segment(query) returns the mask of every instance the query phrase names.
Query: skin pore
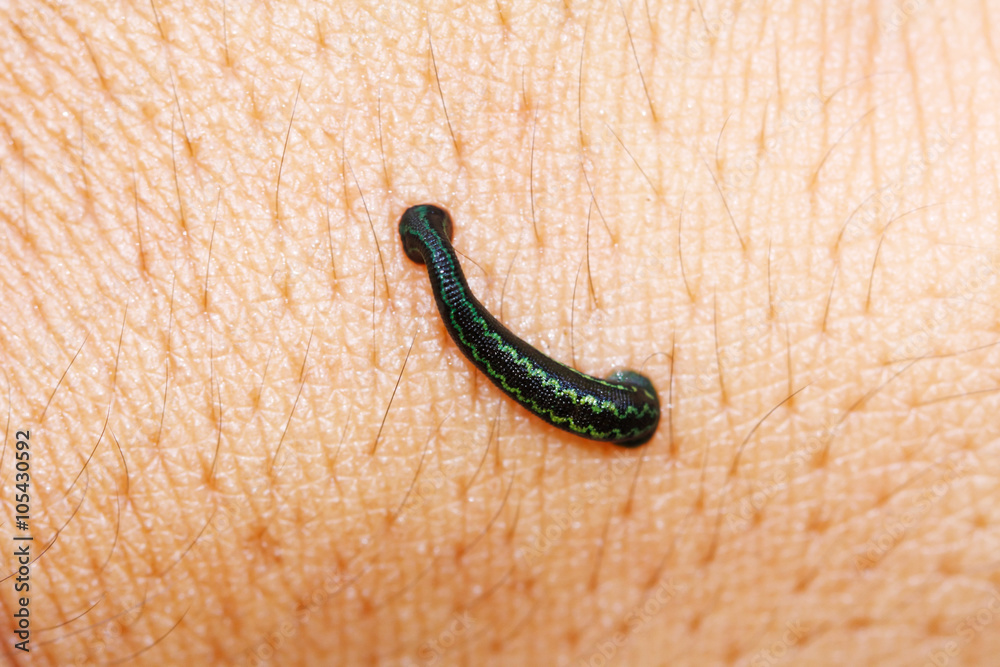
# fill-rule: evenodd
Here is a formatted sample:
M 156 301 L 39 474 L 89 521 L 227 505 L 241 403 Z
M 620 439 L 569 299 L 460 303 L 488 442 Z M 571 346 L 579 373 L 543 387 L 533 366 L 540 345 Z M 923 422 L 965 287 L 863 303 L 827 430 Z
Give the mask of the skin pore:
M 0 22 L 0 210 L 4 233 L 0 329 L 6 438 L 0 468 L 6 536 L 14 537 L 14 433 L 31 431 L 31 654 L 13 649 L 14 579 L 0 585 L 4 659 L 14 664 L 479 664 L 502 661 L 565 664 L 977 664 L 1000 650 L 996 450 L 1000 401 L 1000 265 L 995 168 L 998 34 L 987 4 L 597 3 L 372 4 L 156 2 L 146 4 L 14 3 Z M 405 258 L 395 229 L 403 209 L 423 201 L 447 207 L 472 291 L 514 332 L 560 361 L 597 376 L 627 365 L 652 378 L 665 412 L 654 440 L 635 451 L 579 440 L 541 422 L 508 401 L 459 354 L 443 330 L 423 270 Z M 10 541 L 1 561 L 9 574 L 18 568 Z

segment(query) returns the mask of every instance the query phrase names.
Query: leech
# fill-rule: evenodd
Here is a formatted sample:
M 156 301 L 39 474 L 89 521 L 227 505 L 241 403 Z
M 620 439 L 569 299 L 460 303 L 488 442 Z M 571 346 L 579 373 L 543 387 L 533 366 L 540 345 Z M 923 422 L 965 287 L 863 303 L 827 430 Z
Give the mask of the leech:
M 578 436 L 628 447 L 640 446 L 654 435 L 660 416 L 659 399 L 650 380 L 639 372 L 618 369 L 605 380 L 590 376 L 552 359 L 516 336 L 488 312 L 470 290 L 451 242 L 452 222 L 448 213 L 437 206 L 425 204 L 408 208 L 401 217 L 399 229 L 405 253 L 414 262 L 426 265 L 435 299 L 445 326 L 461 352 L 501 390 L 526 409 L 548 423 Z

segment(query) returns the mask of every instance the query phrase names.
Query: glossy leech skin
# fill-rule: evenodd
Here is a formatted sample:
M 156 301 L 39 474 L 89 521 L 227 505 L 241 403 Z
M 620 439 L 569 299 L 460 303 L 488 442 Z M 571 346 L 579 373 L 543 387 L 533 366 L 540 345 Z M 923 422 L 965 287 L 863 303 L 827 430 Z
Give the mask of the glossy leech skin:
M 550 358 L 516 336 L 488 312 L 471 292 L 451 243 L 452 223 L 448 213 L 435 205 L 424 204 L 408 208 L 401 217 L 399 229 L 404 251 L 410 259 L 427 267 L 433 293 L 445 326 L 462 353 L 498 387 L 525 408 L 548 423 L 579 436 L 627 447 L 638 446 L 648 441 L 656 430 L 660 415 L 659 399 L 649 379 L 634 371 L 620 370 L 603 379 L 587 375 Z

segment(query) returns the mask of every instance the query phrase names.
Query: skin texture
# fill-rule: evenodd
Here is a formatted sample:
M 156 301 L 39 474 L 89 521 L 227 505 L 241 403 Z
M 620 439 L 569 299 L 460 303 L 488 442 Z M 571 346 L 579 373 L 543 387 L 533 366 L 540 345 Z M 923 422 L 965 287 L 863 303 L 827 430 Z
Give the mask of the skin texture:
M 473 664 L 982 664 L 1000 652 L 996 450 L 1000 437 L 996 124 L 1000 33 L 988 3 L 661 4 L 487 3 L 425 10 L 418 2 L 375 10 L 355 4 L 171 3 L 8 3 L 0 24 L 0 214 L 3 224 L 0 344 L 6 440 L 1 470 L 5 535 L 13 535 L 13 434 L 31 429 L 33 547 L 31 656 L 14 651 L 4 628 L 3 658 L 14 664 Z M 661 392 L 662 425 L 647 446 L 628 451 L 567 436 L 508 403 L 453 347 L 436 315 L 426 279 L 402 253 L 395 227 L 407 205 L 436 201 L 464 223 L 454 237 L 475 294 L 513 331 L 549 354 L 597 376 L 624 365 L 642 370 Z M 7 626 L 17 601 L 9 578 L 0 589 Z M 13 548 L 3 548 L 0 564 L 14 572 Z

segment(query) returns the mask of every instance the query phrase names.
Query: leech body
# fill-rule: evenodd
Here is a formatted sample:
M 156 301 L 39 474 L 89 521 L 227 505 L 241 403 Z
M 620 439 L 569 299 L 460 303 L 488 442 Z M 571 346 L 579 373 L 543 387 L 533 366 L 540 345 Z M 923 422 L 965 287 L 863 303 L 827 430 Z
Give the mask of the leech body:
M 589 376 L 550 358 L 516 336 L 488 312 L 471 292 L 451 243 L 452 223 L 447 212 L 433 205 L 419 205 L 407 209 L 401 217 L 399 229 L 404 251 L 411 260 L 426 265 L 436 302 L 446 328 L 463 354 L 499 388 L 532 413 L 554 426 L 583 437 L 627 447 L 638 446 L 648 441 L 656 430 L 660 416 L 659 399 L 649 379 L 637 372 L 626 370 L 617 371 L 605 379 Z

